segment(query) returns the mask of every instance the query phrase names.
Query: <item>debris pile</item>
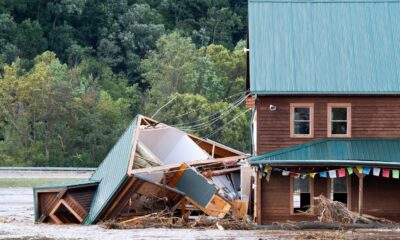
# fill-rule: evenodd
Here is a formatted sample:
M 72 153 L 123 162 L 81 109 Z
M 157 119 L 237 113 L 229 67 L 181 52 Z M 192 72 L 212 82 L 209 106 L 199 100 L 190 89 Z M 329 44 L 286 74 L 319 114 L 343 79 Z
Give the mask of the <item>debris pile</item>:
M 308 213 L 318 216 L 318 221 L 326 223 L 334 223 L 355 224 L 359 223 L 362 224 L 383 223 L 388 224 L 392 224 L 393 222 L 389 220 L 372 216 L 365 214 L 361 216 L 359 214 L 349 210 L 345 204 L 340 202 L 329 199 L 322 195 L 316 198 L 316 204 L 313 209 L 311 209 Z
M 125 221 L 120 222 L 116 220 L 108 220 L 100 224 L 101 227 L 107 229 L 132 229 L 155 228 L 180 228 L 203 229 L 235 230 L 251 230 L 256 229 L 256 225 L 251 221 L 247 219 L 240 220 L 231 218 L 226 218 L 222 219 L 216 218 L 212 218 L 205 216 L 199 216 L 195 218 L 187 220 L 180 217 L 174 217 L 169 215 L 171 214 L 164 212 L 155 213 L 130 219 Z

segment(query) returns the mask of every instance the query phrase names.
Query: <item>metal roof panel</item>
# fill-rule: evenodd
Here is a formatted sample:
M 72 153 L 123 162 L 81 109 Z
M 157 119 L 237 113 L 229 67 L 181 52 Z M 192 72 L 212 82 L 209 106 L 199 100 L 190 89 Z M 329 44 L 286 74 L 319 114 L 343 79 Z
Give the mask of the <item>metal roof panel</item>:
M 294 146 L 288 148 L 257 156 L 250 158 L 250 162 L 254 165 L 259 164 L 282 165 L 288 164 L 293 165 L 310 165 L 314 164 L 323 165 L 338 165 L 342 164 L 355 165 L 363 164 L 365 165 L 400 166 L 400 138 L 398 139 L 324 139 L 311 141 L 307 143 Z
M 332 1 L 324 0 L 320 1 L 280 0 L 249 0 L 249 7 L 250 81 L 250 89 L 252 93 L 261 94 L 400 94 L 400 24 L 400 1 L 349 1 Z

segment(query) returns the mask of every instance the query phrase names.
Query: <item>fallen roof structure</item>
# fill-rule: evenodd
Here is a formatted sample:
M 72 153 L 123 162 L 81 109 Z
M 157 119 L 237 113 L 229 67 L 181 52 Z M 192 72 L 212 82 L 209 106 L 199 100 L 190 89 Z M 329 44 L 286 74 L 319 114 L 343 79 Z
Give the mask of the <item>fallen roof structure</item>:
M 41 222 L 61 224 L 72 223 L 92 224 L 110 219 L 126 219 L 133 216 L 138 216 L 159 210 L 166 207 L 174 210 L 180 207 L 185 208 L 184 204 L 189 203 L 199 210 L 208 215 L 222 217 L 228 212 L 232 205 L 230 200 L 238 199 L 238 190 L 240 186 L 240 167 L 236 164 L 240 160 L 248 157 L 245 154 L 208 139 L 203 139 L 175 128 L 146 117 L 137 115 L 89 180 L 65 185 L 34 188 L 34 200 L 35 222 Z

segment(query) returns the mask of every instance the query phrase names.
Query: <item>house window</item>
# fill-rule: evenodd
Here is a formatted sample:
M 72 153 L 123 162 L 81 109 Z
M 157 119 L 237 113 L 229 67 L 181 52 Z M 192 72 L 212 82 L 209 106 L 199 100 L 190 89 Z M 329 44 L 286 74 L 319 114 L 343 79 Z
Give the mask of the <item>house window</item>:
M 338 201 L 343 203 L 347 205 L 348 193 L 347 182 L 347 177 L 342 177 L 340 178 L 334 178 L 330 179 L 330 199 L 334 201 Z
M 328 104 L 328 137 L 351 137 L 351 105 L 346 103 L 341 103 L 337 104 Z
M 310 208 L 311 202 L 310 180 L 308 176 L 304 177 L 306 178 L 298 177 L 292 177 L 292 195 L 291 193 L 292 199 L 291 198 L 292 203 L 292 213 L 301 213 L 306 211 Z
M 304 138 L 312 138 L 313 136 L 313 127 L 314 122 L 313 117 L 314 108 L 312 103 L 292 103 L 290 106 L 290 118 L 291 116 L 290 131 L 291 137 Z

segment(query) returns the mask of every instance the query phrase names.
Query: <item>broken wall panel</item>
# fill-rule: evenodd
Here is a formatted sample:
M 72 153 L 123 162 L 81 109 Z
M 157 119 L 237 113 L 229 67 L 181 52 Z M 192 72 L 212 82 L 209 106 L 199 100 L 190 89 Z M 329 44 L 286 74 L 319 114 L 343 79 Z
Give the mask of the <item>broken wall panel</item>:
M 139 137 L 139 140 L 150 150 L 158 157 L 163 164 L 181 163 L 185 162 L 199 160 L 205 160 L 211 157 L 182 131 L 169 127 L 164 128 L 156 129 L 149 129 L 141 130 Z

